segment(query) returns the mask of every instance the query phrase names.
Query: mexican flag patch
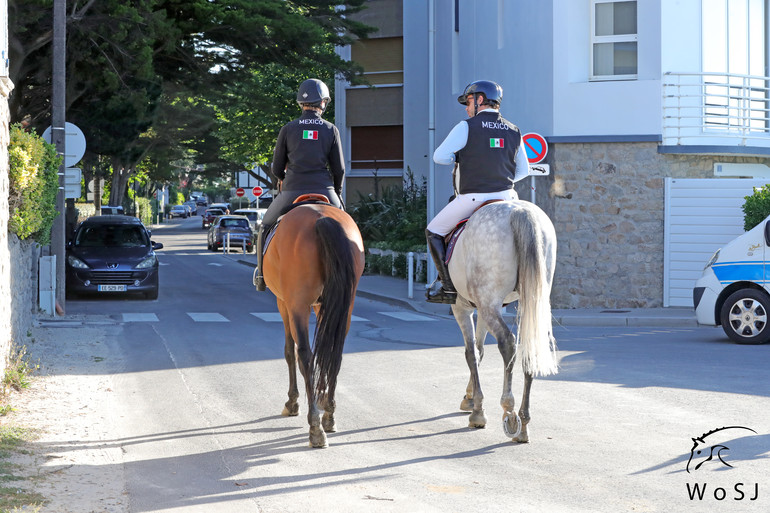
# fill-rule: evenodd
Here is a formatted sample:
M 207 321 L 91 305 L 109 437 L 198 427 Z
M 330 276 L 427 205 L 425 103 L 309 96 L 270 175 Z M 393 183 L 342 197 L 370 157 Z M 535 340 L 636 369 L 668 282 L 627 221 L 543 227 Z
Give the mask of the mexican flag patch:
M 303 133 L 303 139 L 316 140 L 318 139 L 318 131 L 312 130 L 304 130 Z
M 500 138 L 490 138 L 490 148 L 503 148 L 504 146 L 504 139 Z

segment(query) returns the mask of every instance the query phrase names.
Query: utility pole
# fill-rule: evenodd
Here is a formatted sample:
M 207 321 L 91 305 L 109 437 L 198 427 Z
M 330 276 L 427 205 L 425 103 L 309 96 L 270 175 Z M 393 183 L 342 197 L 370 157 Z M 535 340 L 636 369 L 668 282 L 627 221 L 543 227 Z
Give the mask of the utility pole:
M 53 9 L 53 48 L 52 77 L 52 124 L 51 141 L 56 147 L 58 155 L 65 157 L 65 126 L 66 116 L 65 112 L 66 74 L 66 0 L 54 0 Z M 56 208 L 58 215 L 55 219 L 51 230 L 51 253 L 56 259 L 56 292 L 55 297 L 57 309 L 57 314 L 63 314 L 65 307 L 65 212 L 64 190 L 65 182 L 65 165 L 63 159 L 58 174 L 59 186 L 56 201 Z

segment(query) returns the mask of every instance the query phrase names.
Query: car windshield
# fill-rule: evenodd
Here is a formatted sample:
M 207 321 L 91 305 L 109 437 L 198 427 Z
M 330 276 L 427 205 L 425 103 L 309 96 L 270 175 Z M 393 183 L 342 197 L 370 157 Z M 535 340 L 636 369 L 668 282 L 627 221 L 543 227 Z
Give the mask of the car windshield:
M 76 246 L 85 247 L 134 247 L 147 246 L 149 242 L 146 232 L 140 226 L 110 225 L 95 225 L 82 228 L 78 233 L 75 243 Z
M 223 215 L 223 211 L 216 209 L 212 210 L 207 210 L 206 213 L 208 215 L 218 216 Z
M 227 228 L 249 228 L 248 220 L 244 219 L 223 219 L 220 226 Z
M 172 207 L 172 210 L 184 210 L 184 207 L 180 205 L 179 205 Z

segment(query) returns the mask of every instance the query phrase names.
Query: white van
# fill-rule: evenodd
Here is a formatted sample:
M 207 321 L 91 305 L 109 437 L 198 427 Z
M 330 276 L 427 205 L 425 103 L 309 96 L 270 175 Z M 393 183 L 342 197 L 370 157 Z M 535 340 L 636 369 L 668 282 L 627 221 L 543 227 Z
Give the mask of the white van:
M 693 292 L 693 298 L 696 316 L 699 323 L 706 325 L 720 325 L 731 340 L 743 344 L 761 344 L 770 340 L 770 269 L 767 265 L 767 260 L 770 256 L 768 249 L 770 245 L 770 215 L 765 220 L 752 229 L 734 239 L 722 248 L 716 251 L 704 269 L 703 274 L 696 282 Z
M 262 221 L 263 216 L 267 210 L 266 208 L 241 208 L 234 211 L 232 215 L 242 215 L 248 217 L 253 231 L 257 233 Z

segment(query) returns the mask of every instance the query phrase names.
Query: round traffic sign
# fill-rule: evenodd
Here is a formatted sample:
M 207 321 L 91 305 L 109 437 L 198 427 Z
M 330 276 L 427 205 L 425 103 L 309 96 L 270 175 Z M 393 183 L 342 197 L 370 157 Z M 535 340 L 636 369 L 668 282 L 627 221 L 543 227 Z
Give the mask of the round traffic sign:
M 252 194 L 257 197 L 260 197 L 263 193 L 263 188 L 259 186 L 255 186 L 252 190 Z
M 530 164 L 540 163 L 544 160 L 548 150 L 548 146 L 546 140 L 542 135 L 535 133 L 529 133 L 522 136 L 527 155 L 527 158 Z
M 86 140 L 82 131 L 75 125 L 69 122 L 65 122 L 65 138 L 64 142 L 65 146 L 64 162 L 65 168 L 71 167 L 81 160 L 84 155 L 86 147 Z M 52 128 L 50 125 L 43 133 L 42 137 L 47 143 L 52 143 Z
M 244 196 L 245 192 L 243 188 L 238 188 L 236 191 L 236 195 L 237 197 L 241 197 Z

